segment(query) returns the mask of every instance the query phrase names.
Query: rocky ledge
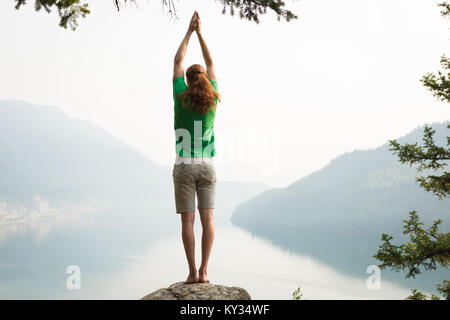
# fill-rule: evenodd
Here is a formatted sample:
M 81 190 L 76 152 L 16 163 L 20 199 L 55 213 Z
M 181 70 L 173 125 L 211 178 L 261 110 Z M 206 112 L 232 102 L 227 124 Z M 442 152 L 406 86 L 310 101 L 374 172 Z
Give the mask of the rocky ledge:
M 238 287 L 229 287 L 222 285 L 217 285 L 209 283 L 202 283 L 186 284 L 182 281 L 170 285 L 169 287 L 159 289 L 141 298 L 141 300 L 252 300 L 249 294 L 245 289 Z

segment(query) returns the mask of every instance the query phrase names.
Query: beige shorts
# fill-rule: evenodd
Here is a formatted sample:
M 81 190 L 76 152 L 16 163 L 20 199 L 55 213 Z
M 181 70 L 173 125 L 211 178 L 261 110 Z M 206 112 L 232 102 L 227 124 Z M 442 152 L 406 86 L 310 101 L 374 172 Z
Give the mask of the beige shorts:
M 190 212 L 195 211 L 195 195 L 197 192 L 198 208 L 214 208 L 215 196 L 216 176 L 214 164 L 205 163 L 191 164 L 182 163 L 178 164 L 174 164 L 172 176 L 174 184 L 176 211 L 177 213 Z

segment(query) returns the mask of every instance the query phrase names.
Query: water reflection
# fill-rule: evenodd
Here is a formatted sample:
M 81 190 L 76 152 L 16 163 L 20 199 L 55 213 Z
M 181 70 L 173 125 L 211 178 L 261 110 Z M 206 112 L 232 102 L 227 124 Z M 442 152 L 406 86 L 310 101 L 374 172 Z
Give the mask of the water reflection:
M 271 239 L 266 241 L 294 255 L 299 255 L 303 256 L 308 255 L 313 257 L 322 264 L 332 266 L 337 271 L 344 275 L 363 278 L 367 277 L 366 271 L 368 266 L 380 264 L 380 262 L 373 257 L 381 243 L 381 234 L 376 236 L 364 233 L 354 234 L 349 233 L 343 234 L 330 229 L 316 230 L 279 230 L 272 228 L 267 230 L 261 229 L 249 231 L 250 233 L 263 239 Z M 439 283 L 443 280 L 449 278 L 450 272 L 442 268 L 437 270 L 427 271 L 422 269 L 424 272 L 416 277 L 416 279 L 411 278 L 405 279 L 406 272 L 394 272 L 387 269 L 381 271 L 381 275 L 385 280 L 398 283 L 402 286 L 428 291 L 436 292 L 435 285 Z M 406 237 L 401 238 L 397 236 L 395 242 L 400 241 L 407 241 Z
M 156 289 L 187 278 L 187 267 L 181 239 L 179 216 L 169 212 L 164 221 L 158 221 L 149 213 L 139 214 L 134 213 L 116 216 L 103 216 L 92 219 L 71 220 L 50 225 L 42 224 L 36 229 L 22 229 L 7 241 L 0 250 L 0 298 L 49 299 L 137 299 Z M 248 290 L 253 299 L 290 299 L 292 291 L 300 284 L 306 299 L 401 299 L 409 294 L 409 290 L 382 280 L 381 290 L 368 290 L 366 284 L 366 278 L 347 275 L 326 264 L 320 262 L 310 255 L 302 255 L 287 251 L 228 223 L 216 227 L 216 236 L 209 269 L 209 277 L 212 282 L 233 286 L 240 286 Z M 82 284 L 82 290 L 68 290 L 65 285 L 68 276 L 65 272 L 68 265 L 80 265 Z M 197 260 L 200 261 L 200 224 L 196 223 L 197 243 Z
M 300 284 L 303 289 L 304 297 L 308 299 L 400 299 L 408 295 L 409 290 L 383 281 L 380 290 L 368 290 L 366 284 L 366 279 L 346 276 L 308 256 L 295 255 L 282 250 L 266 241 L 253 236 L 249 233 L 229 225 L 216 229 L 216 241 L 213 249 L 209 271 L 209 277 L 212 282 L 232 286 L 240 286 L 248 290 L 253 299 L 290 299 L 292 291 Z M 134 275 L 135 282 L 125 283 L 126 291 L 131 294 L 125 298 L 132 298 L 145 295 L 154 288 L 164 287 L 170 283 L 184 279 L 187 275 L 187 266 L 184 260 L 184 254 L 179 234 L 162 239 L 137 261 L 129 260 L 129 266 L 123 270 L 117 278 L 123 278 L 130 274 Z M 197 259 L 200 260 L 200 251 L 197 247 Z M 114 289 L 110 287 L 107 291 Z

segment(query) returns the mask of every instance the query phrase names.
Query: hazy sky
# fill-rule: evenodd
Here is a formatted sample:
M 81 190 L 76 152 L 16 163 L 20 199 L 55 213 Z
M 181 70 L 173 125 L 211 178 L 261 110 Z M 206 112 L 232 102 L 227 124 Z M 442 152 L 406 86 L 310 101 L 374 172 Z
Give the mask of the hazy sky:
M 172 19 L 162 9 L 160 1 L 138 1 L 139 7 L 128 6 L 118 13 L 111 1 L 88 1 L 92 12 L 87 18 L 78 20 L 80 25 L 75 32 L 59 28 L 57 13 L 33 12 L 33 1 L 19 11 L 14 10 L 14 0 L 5 0 L 0 3 L 1 48 L 0 53 L 0 99 L 22 99 L 36 104 L 56 105 L 72 116 L 91 121 L 142 152 L 157 163 L 172 166 L 175 155 L 173 121 L 172 76 L 174 55 L 187 29 L 192 13 L 196 8 L 202 20 L 203 33 L 215 60 L 219 90 L 223 97 L 216 114 L 217 175 L 219 179 L 266 183 L 273 186 L 284 186 L 324 166 L 334 157 L 355 149 L 377 147 L 388 140 L 405 134 L 419 125 L 450 119 L 449 104 L 438 103 L 418 80 L 427 72 L 438 70 L 441 53 L 449 53 L 449 22 L 441 18 L 435 1 L 423 0 L 322 0 L 286 1 L 287 7 L 299 16 L 299 20 L 278 22 L 272 13 L 262 16 L 260 25 L 228 15 L 222 15 L 220 3 L 210 0 L 176 1 L 179 20 Z M 194 63 L 204 64 L 196 34 L 191 37 L 184 68 Z

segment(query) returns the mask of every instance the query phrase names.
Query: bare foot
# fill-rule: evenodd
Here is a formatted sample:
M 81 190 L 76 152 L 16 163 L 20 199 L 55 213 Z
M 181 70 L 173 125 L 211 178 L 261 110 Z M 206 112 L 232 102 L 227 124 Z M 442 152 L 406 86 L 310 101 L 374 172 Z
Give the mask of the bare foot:
M 199 283 L 207 283 L 211 282 L 207 279 L 207 273 L 205 269 L 201 269 L 200 267 L 199 271 L 199 275 L 198 280 Z
M 185 282 L 183 283 L 188 284 L 197 283 L 199 279 L 197 276 L 196 272 L 194 273 L 190 273 Z

